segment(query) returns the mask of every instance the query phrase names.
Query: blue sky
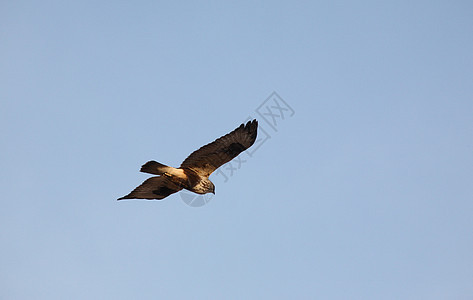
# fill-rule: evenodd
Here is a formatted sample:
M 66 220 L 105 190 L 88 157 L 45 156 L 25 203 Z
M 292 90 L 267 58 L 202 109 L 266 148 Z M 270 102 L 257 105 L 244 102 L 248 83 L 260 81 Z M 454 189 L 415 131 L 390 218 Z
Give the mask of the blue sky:
M 0 109 L 2 208 L 0 212 L 0 299 L 471 299 L 473 292 L 473 33 L 472 4 L 467 1 L 285 1 L 192 1 L 172 2 L 150 1 L 121 2 L 113 1 L 19 1 L 3 1 L 0 11 Z M 115 201 L 149 177 L 138 170 L 149 159 L 176 166 L 195 149 L 236 128 L 249 117 L 256 117 L 268 137 L 260 147 L 228 178 L 214 173 L 211 177 L 216 186 L 216 195 L 203 207 L 188 206 L 177 193 L 161 201 Z M 274 91 L 294 110 L 272 128 L 257 112 Z

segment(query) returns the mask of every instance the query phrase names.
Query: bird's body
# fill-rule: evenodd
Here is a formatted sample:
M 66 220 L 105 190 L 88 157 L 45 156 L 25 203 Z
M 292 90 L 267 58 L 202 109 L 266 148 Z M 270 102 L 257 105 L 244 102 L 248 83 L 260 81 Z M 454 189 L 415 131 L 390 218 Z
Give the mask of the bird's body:
M 183 189 L 189 190 L 198 194 L 215 193 L 215 186 L 209 179 L 210 174 L 222 165 L 228 162 L 252 145 L 253 145 L 256 139 L 258 122 L 255 120 L 249 122 L 245 125 L 243 124 L 232 132 L 206 145 L 195 151 L 185 159 L 179 168 L 170 167 L 154 161 L 149 161 L 141 167 L 141 172 L 157 175 L 146 180 L 139 186 L 129 194 L 118 199 L 163 199 L 168 196 Z

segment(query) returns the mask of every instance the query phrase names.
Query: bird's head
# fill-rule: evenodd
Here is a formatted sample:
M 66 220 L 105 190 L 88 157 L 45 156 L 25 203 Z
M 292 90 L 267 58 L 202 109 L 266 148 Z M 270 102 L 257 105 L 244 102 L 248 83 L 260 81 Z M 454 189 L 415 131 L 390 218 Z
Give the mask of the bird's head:
M 208 191 L 208 193 L 211 193 L 215 195 L 215 185 L 210 181 L 209 181 L 210 183 Z
M 213 183 L 208 179 L 201 181 L 202 184 L 203 192 L 202 194 L 211 193 L 215 194 L 215 187 Z

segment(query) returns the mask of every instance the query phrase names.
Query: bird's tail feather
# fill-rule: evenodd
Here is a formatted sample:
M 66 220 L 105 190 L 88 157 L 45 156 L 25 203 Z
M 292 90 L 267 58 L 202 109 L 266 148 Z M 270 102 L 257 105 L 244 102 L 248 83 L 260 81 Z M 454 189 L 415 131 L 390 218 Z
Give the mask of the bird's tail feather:
M 162 175 L 166 172 L 170 172 L 173 168 L 162 164 L 155 161 L 149 161 L 143 165 L 140 170 L 142 172 L 157 175 Z

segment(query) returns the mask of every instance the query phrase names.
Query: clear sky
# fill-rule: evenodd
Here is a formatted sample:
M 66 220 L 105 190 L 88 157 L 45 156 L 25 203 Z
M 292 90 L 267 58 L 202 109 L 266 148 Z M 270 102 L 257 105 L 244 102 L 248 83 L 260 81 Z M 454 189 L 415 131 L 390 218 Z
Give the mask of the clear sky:
M 18 1 L 0 3 L 0 132 L 1 136 L 0 299 L 473 299 L 473 3 L 467 1 Z M 115 201 L 149 177 L 138 170 L 148 159 L 175 166 L 194 150 L 232 130 L 251 117 L 260 120 L 259 148 L 235 161 L 210 177 L 216 185 L 216 195 L 192 207 L 184 202 L 190 194 L 175 194 L 162 201 Z M 283 117 L 274 108 L 279 98 L 286 104 Z M 278 115 L 274 122 L 268 112 Z

